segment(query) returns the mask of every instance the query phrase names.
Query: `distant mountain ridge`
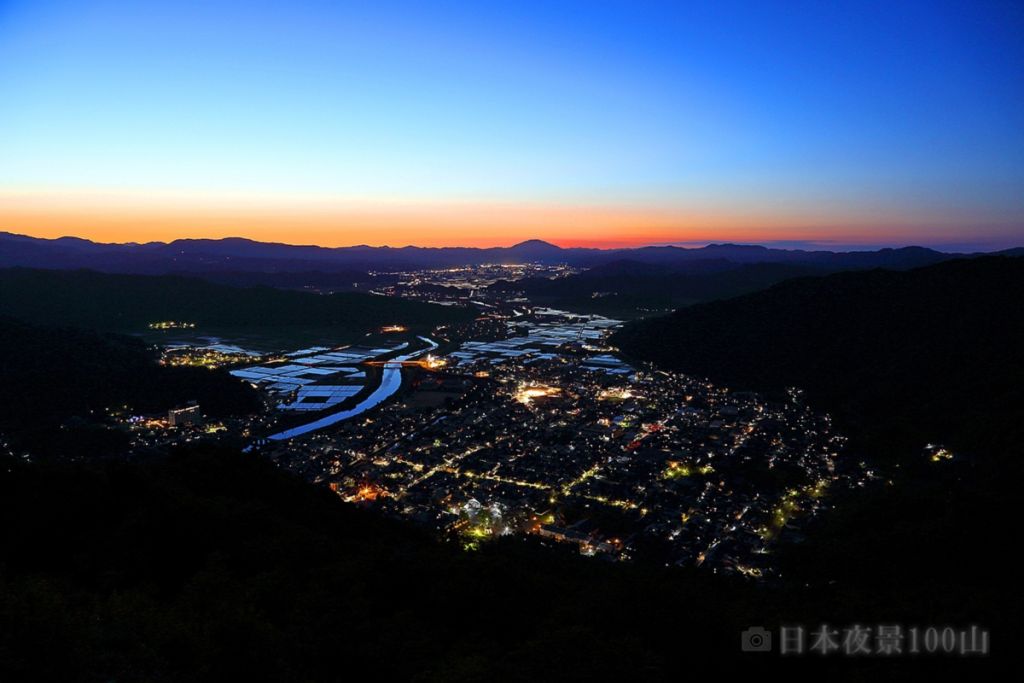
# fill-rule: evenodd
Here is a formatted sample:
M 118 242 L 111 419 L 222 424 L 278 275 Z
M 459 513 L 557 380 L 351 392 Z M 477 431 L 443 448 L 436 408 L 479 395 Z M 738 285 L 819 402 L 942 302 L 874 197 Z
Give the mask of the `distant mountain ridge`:
M 509 247 L 478 248 L 470 247 L 374 247 L 370 246 L 328 247 L 259 242 L 245 238 L 202 239 L 182 239 L 169 242 L 107 244 L 71 237 L 44 239 L 0 231 L 0 267 L 21 266 L 54 269 L 87 268 L 109 272 L 148 274 L 217 272 L 227 270 L 238 272 L 326 272 L 349 271 L 354 278 L 367 271 L 394 270 L 480 264 L 535 262 L 550 264 L 564 263 L 587 268 L 622 260 L 682 267 L 697 261 L 722 260 L 733 264 L 781 263 L 823 267 L 836 270 L 881 267 L 903 269 L 936 263 L 965 254 L 949 254 L 922 247 L 845 252 L 780 249 L 753 245 L 713 244 L 702 247 L 653 246 L 627 249 L 564 248 L 539 240 L 528 240 Z M 999 253 L 1024 253 L 1024 248 Z

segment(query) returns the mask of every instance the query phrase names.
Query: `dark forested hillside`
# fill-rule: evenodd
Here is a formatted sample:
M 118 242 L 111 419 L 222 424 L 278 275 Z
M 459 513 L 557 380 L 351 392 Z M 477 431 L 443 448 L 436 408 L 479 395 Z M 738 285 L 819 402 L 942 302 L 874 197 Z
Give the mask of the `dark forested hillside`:
M 239 328 L 301 326 L 335 327 L 362 332 L 376 326 L 400 322 L 412 327 L 429 327 L 440 323 L 464 321 L 474 314 L 465 310 L 360 293 L 341 293 L 322 295 L 263 287 L 241 288 L 178 276 L 114 275 L 82 270 L 60 271 L 14 268 L 0 271 L 0 313 L 35 323 L 69 325 L 115 331 L 137 331 L 154 321 L 171 320 L 194 322 L 197 326 Z
M 372 672 L 376 680 L 443 681 L 511 681 L 676 680 L 754 674 L 770 664 L 824 680 L 863 680 L 863 676 L 957 671 L 979 677 L 990 663 L 977 659 L 788 658 L 739 651 L 740 632 L 752 624 L 842 622 L 905 616 L 958 623 L 967 617 L 998 629 L 996 606 L 987 594 L 955 589 L 924 602 L 900 583 L 870 591 L 847 585 L 805 589 L 799 581 L 790 586 L 765 587 L 700 572 L 602 563 L 513 542 L 466 554 L 453 545 L 435 543 L 412 529 L 342 504 L 333 494 L 285 475 L 261 459 L 204 446 L 132 463 L 108 462 L 74 466 L 5 465 L 0 471 L 0 679 L 7 681 L 338 681 Z M 887 607 L 898 594 L 902 612 Z
M 535 303 L 585 313 L 594 313 L 631 318 L 711 300 L 730 297 L 758 290 L 792 277 L 829 272 L 823 268 L 797 264 L 775 263 L 736 264 L 721 258 L 673 265 L 643 263 L 626 260 L 600 265 L 576 275 L 557 279 L 531 278 L 513 282 L 496 282 L 491 288 L 507 291 L 522 291 Z
M 832 509 L 806 528 L 807 541 L 782 548 L 779 559 L 784 575 L 805 577 L 806 582 L 859 588 L 867 614 L 871 598 L 889 594 L 891 603 L 881 611 L 895 621 L 959 592 L 964 613 L 1005 600 L 1005 614 L 1016 613 L 1019 603 L 1015 571 L 996 559 L 1007 538 L 1015 538 L 1024 431 L 1024 311 L 1019 299 L 1024 288 L 1024 258 L 997 257 L 953 262 L 902 272 L 876 270 L 786 281 L 764 291 L 682 309 L 668 316 L 634 322 L 620 331 L 613 340 L 628 356 L 712 379 L 735 388 L 777 389 L 802 387 L 810 404 L 833 412 L 840 430 L 851 438 L 842 463 L 866 462 L 876 478 L 862 489 L 843 492 L 832 499 Z M 952 460 L 935 460 L 922 451 L 930 441 L 953 448 Z
M 162 411 L 190 400 L 198 400 L 205 415 L 216 417 L 254 412 L 261 407 L 257 391 L 223 371 L 194 367 L 165 367 L 157 363 L 157 353 L 136 338 L 75 329 L 31 325 L 10 318 L 0 317 L 0 402 L 4 407 L 0 415 L 0 434 L 11 440 L 16 447 L 29 446 L 34 454 L 86 455 L 88 451 L 110 451 L 117 445 L 110 440 L 116 435 L 98 427 L 106 409 L 125 406 L 139 412 Z
M 767 290 L 731 299 L 681 309 L 669 316 L 631 323 L 613 339 L 627 355 L 667 367 L 712 378 L 738 388 L 778 389 L 792 385 L 805 389 L 811 402 L 834 412 L 851 434 L 888 449 L 922 448 L 926 441 L 939 441 L 958 448 L 1016 450 L 1024 435 L 1024 311 L 1019 299 L 1024 288 L 1024 258 L 992 257 L 955 261 L 904 272 L 876 270 L 786 281 Z

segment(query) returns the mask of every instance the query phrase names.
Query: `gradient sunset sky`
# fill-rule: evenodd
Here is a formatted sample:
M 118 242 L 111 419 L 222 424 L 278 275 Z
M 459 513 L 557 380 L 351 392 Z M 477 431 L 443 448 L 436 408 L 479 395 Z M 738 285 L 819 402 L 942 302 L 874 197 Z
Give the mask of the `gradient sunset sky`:
M 921 244 L 954 249 L 989 249 L 1024 245 L 1024 2 L 910 2 L 485 2 L 81 2 L 0 0 L 0 230 L 46 237 L 75 235 L 108 242 L 234 236 L 291 243 L 490 246 L 539 237 L 562 245 L 616 246 L 720 241 L 851 246 Z

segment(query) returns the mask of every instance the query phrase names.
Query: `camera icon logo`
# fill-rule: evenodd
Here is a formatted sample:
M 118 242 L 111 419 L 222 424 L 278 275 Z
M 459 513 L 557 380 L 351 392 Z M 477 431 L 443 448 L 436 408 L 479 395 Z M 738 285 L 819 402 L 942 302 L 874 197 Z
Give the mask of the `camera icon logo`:
M 751 627 L 741 632 L 741 650 L 744 652 L 770 652 L 772 649 L 772 633 L 763 627 Z

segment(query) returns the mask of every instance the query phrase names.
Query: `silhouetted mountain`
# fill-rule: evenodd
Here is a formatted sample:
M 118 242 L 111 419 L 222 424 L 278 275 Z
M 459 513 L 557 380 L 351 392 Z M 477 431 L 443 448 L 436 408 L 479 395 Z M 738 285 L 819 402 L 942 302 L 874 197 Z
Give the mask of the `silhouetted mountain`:
M 324 295 L 262 287 L 247 288 L 233 287 L 185 277 L 108 274 L 82 270 L 62 271 L 14 268 L 0 270 L 0 313 L 43 324 L 59 324 L 114 331 L 140 331 L 150 323 L 163 320 L 188 321 L 202 327 L 260 328 L 294 326 L 326 328 L 331 327 L 361 333 L 373 327 L 400 322 L 409 326 L 428 328 L 438 324 L 465 321 L 474 315 L 468 310 L 358 293 L 339 293 Z
M 624 259 L 646 263 L 684 266 L 693 262 L 721 259 L 735 264 L 756 263 L 782 263 L 821 267 L 833 270 L 876 267 L 909 268 L 946 260 L 954 256 L 921 247 L 854 252 L 838 252 L 776 249 L 749 245 L 715 244 L 693 249 L 670 246 L 625 249 L 561 248 L 540 240 L 528 240 L 510 247 L 482 248 L 452 247 L 444 248 L 359 246 L 331 248 L 258 242 L 242 238 L 208 239 L 181 239 L 169 243 L 123 244 L 102 244 L 73 238 L 41 239 L 0 232 L 0 265 L 51 268 L 89 268 L 102 271 L 152 274 L 204 272 L 222 268 L 233 271 L 281 272 L 331 271 L 338 269 L 361 272 L 489 263 L 518 263 L 522 262 L 561 263 L 590 267 Z
M 768 389 L 796 386 L 805 389 L 811 402 L 831 410 L 858 434 L 890 448 L 922 448 L 927 440 L 949 443 L 965 449 L 1008 449 L 1024 440 L 1024 310 L 1018 298 L 1024 289 L 1024 258 L 990 257 L 955 261 L 904 272 L 877 270 L 789 280 L 766 290 L 728 300 L 691 306 L 664 317 L 633 323 L 618 333 L 613 341 L 631 356 L 740 387 Z
M 118 434 L 101 427 L 107 409 L 128 407 L 135 412 L 159 412 L 196 399 L 205 415 L 215 417 L 256 412 L 261 405 L 256 391 L 224 371 L 193 367 L 167 367 L 157 364 L 158 353 L 134 337 L 98 333 L 63 327 L 36 326 L 0 316 L 0 405 L 0 433 L 19 448 L 26 448 L 35 454 L 80 457 L 117 451 Z
M 356 289 L 374 279 L 370 272 L 381 273 L 420 268 L 446 267 L 485 263 L 564 263 L 588 268 L 584 273 L 557 280 L 529 279 L 512 284 L 499 282 L 494 287 L 524 292 L 537 303 L 571 310 L 630 318 L 662 313 L 674 308 L 755 291 L 791 277 L 872 268 L 905 269 L 942 262 L 958 256 L 920 247 L 854 252 L 841 252 L 776 249 L 753 245 L 717 244 L 691 249 L 669 246 L 606 250 L 583 248 L 564 249 L 541 240 L 528 240 L 506 248 L 345 247 L 333 248 L 266 243 L 241 238 L 176 240 L 169 243 L 101 244 L 70 237 L 46 240 L 0 232 L 0 265 L 56 269 L 87 269 L 113 273 L 186 275 L 224 284 L 340 292 Z
M 541 261 L 550 258 L 558 258 L 563 250 L 557 246 L 542 240 L 534 239 L 530 239 L 516 244 L 508 249 L 509 253 L 534 261 Z

